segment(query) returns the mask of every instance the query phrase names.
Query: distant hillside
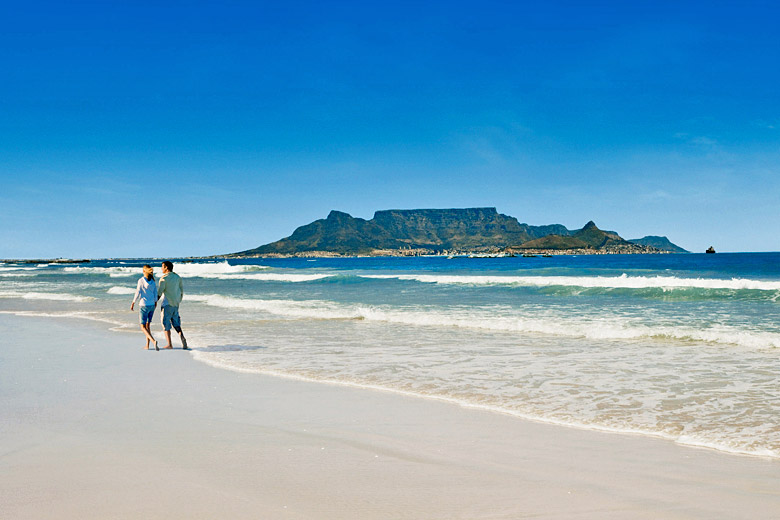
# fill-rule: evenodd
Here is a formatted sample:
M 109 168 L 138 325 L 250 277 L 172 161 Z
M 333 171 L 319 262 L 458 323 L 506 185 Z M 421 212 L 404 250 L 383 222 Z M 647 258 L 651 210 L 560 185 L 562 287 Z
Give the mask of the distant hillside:
M 665 236 L 646 236 L 639 239 L 629 239 L 629 242 L 640 245 L 650 246 L 658 249 L 662 251 L 666 251 L 676 253 L 689 253 L 690 251 L 684 249 L 674 244 Z
M 599 230 L 592 221 L 580 230 L 572 231 L 559 224 L 536 226 L 520 223 L 516 218 L 497 213 L 496 208 L 468 208 L 462 209 L 378 210 L 370 221 L 333 210 L 327 217 L 297 228 L 289 237 L 252 249 L 229 255 L 235 257 L 316 253 L 347 254 L 376 254 L 396 250 L 416 250 L 434 253 L 478 251 L 524 247 L 543 249 L 598 249 L 621 247 L 631 247 L 633 252 L 642 250 L 640 246 L 630 244 L 615 233 Z
M 556 250 L 573 249 L 601 249 L 609 247 L 622 247 L 629 246 L 630 243 L 613 232 L 600 230 L 593 221 L 589 221 L 581 230 L 575 232 L 571 232 L 567 235 L 553 234 L 523 243 L 518 247 L 521 249 L 552 249 Z

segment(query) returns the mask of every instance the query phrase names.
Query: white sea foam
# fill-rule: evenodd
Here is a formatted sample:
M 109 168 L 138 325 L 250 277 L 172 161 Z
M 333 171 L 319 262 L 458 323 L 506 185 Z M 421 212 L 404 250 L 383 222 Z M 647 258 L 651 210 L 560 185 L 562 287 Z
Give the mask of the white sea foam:
M 76 274 L 94 274 L 107 275 L 111 277 L 126 277 L 134 275 L 140 276 L 142 274 L 140 268 L 115 266 L 116 267 L 93 267 L 78 266 L 74 267 L 66 267 L 62 269 L 62 272 Z
M 7 291 L 0 291 L 0 298 L 16 298 L 34 300 L 70 301 L 79 302 L 93 301 L 96 298 L 88 296 L 82 296 L 65 293 L 32 292 Z
M 179 263 L 175 264 L 174 271 L 185 277 L 209 277 L 227 274 L 240 274 L 258 271 L 268 269 L 268 266 L 256 265 L 231 265 L 226 261 L 215 263 Z
M 37 273 L 33 272 L 39 270 L 35 267 L 23 266 L 0 266 L 0 277 L 10 278 L 13 277 L 31 277 L 36 276 Z
M 687 446 L 710 449 L 734 454 L 779 459 L 780 451 L 762 447 L 754 448 L 730 439 L 714 438 L 698 435 L 675 435 L 662 431 L 638 427 L 618 427 L 586 421 L 560 419 L 540 413 L 534 414 L 521 411 L 509 407 L 481 402 L 462 397 L 454 397 L 445 393 L 412 391 L 387 384 L 375 384 L 352 379 L 335 378 L 324 375 L 305 375 L 290 370 L 274 369 L 232 361 L 221 355 L 224 351 L 214 351 L 207 348 L 191 350 L 194 359 L 212 366 L 237 372 L 259 374 L 307 382 L 349 387 L 396 394 L 412 397 L 445 402 L 471 409 L 475 409 L 512 416 L 536 422 L 592 431 L 621 434 L 641 435 L 663 439 Z
M 285 273 L 253 273 L 252 272 L 237 274 L 216 274 L 207 277 L 225 280 L 246 280 L 267 281 L 290 282 L 294 283 L 314 281 L 335 276 L 331 274 L 307 274 Z
M 328 273 L 310 274 L 270 272 L 265 272 L 270 267 L 257 265 L 232 265 L 226 262 L 218 263 L 183 263 L 175 265 L 174 270 L 183 277 L 196 277 L 225 280 L 245 280 L 295 282 L 309 282 L 329 277 L 334 275 Z M 76 274 L 96 274 L 107 275 L 113 278 L 120 278 L 136 276 L 140 277 L 142 273 L 139 267 L 114 266 L 109 267 L 67 267 L 63 269 L 64 272 Z M 155 275 L 160 276 L 159 271 Z
M 103 316 L 97 313 L 83 312 L 55 312 L 33 311 L 0 311 L 0 314 L 9 314 L 18 316 L 31 317 L 58 318 L 71 318 L 82 319 L 110 324 L 115 326 L 109 330 L 120 330 L 130 328 L 130 324 Z
M 633 340 L 647 338 L 725 344 L 753 348 L 780 348 L 780 334 L 776 333 L 740 329 L 733 326 L 710 326 L 706 328 L 691 326 L 649 326 L 634 319 L 618 316 L 604 316 L 596 318 L 571 316 L 563 318 L 556 314 L 538 312 L 521 316 L 507 313 L 506 309 L 488 307 L 466 310 L 446 310 L 420 307 L 404 309 L 359 305 L 348 305 L 320 300 L 297 301 L 293 300 L 242 299 L 213 294 L 215 295 L 187 295 L 188 300 L 202 302 L 212 306 L 225 308 L 255 310 L 278 316 L 297 319 L 340 320 L 359 320 L 400 324 L 414 326 L 451 327 L 512 333 L 526 333 L 598 340 Z
M 131 295 L 135 294 L 135 289 L 130 287 L 122 286 L 113 286 L 107 290 L 107 294 L 122 295 Z
M 274 315 L 295 318 L 324 319 L 358 319 L 363 318 L 356 309 L 344 308 L 326 301 L 314 300 L 299 301 L 285 300 L 241 299 L 214 294 L 210 295 L 193 295 L 185 295 L 186 300 L 202 302 L 212 306 L 233 309 L 242 309 L 266 312 Z
M 464 275 L 425 275 L 421 274 L 367 275 L 363 274 L 364 278 L 411 280 L 426 283 L 452 284 L 489 285 L 548 286 L 565 286 L 589 288 L 625 288 L 634 289 L 653 288 L 670 289 L 691 288 L 740 290 L 744 289 L 763 290 L 780 290 L 780 281 L 772 281 L 732 278 L 728 279 L 685 278 L 662 276 L 647 277 L 622 275 L 613 277 L 597 276 L 522 276 Z

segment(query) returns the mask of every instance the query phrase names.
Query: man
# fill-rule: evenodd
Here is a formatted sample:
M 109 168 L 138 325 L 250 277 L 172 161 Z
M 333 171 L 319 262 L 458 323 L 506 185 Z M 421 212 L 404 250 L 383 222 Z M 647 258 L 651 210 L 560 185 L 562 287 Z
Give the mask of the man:
M 158 300 L 162 297 L 162 322 L 167 343 L 164 349 L 172 349 L 171 336 L 170 330 L 172 326 L 179 334 L 182 344 L 183 350 L 188 350 L 187 342 L 182 330 L 178 308 L 183 297 L 183 283 L 181 277 L 173 272 L 173 265 L 169 260 L 162 262 L 162 271 L 163 275 L 159 283 L 158 292 Z

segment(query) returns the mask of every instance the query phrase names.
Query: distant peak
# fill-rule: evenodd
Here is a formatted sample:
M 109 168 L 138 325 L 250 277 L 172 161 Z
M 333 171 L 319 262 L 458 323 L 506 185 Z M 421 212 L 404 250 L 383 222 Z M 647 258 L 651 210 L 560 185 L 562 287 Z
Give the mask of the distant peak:
M 585 230 L 594 229 L 598 229 L 594 221 L 591 220 L 581 229 Z
M 353 218 L 350 214 L 343 212 L 335 210 L 331 210 L 327 218 L 329 220 L 340 220 Z

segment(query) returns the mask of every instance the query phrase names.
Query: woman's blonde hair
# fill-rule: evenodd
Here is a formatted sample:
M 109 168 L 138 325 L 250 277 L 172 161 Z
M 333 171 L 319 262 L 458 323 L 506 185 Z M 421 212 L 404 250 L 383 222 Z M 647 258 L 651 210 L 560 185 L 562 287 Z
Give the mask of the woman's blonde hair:
M 143 273 L 147 280 L 153 280 L 154 278 L 154 271 L 153 269 L 150 265 L 146 264 L 143 267 Z

